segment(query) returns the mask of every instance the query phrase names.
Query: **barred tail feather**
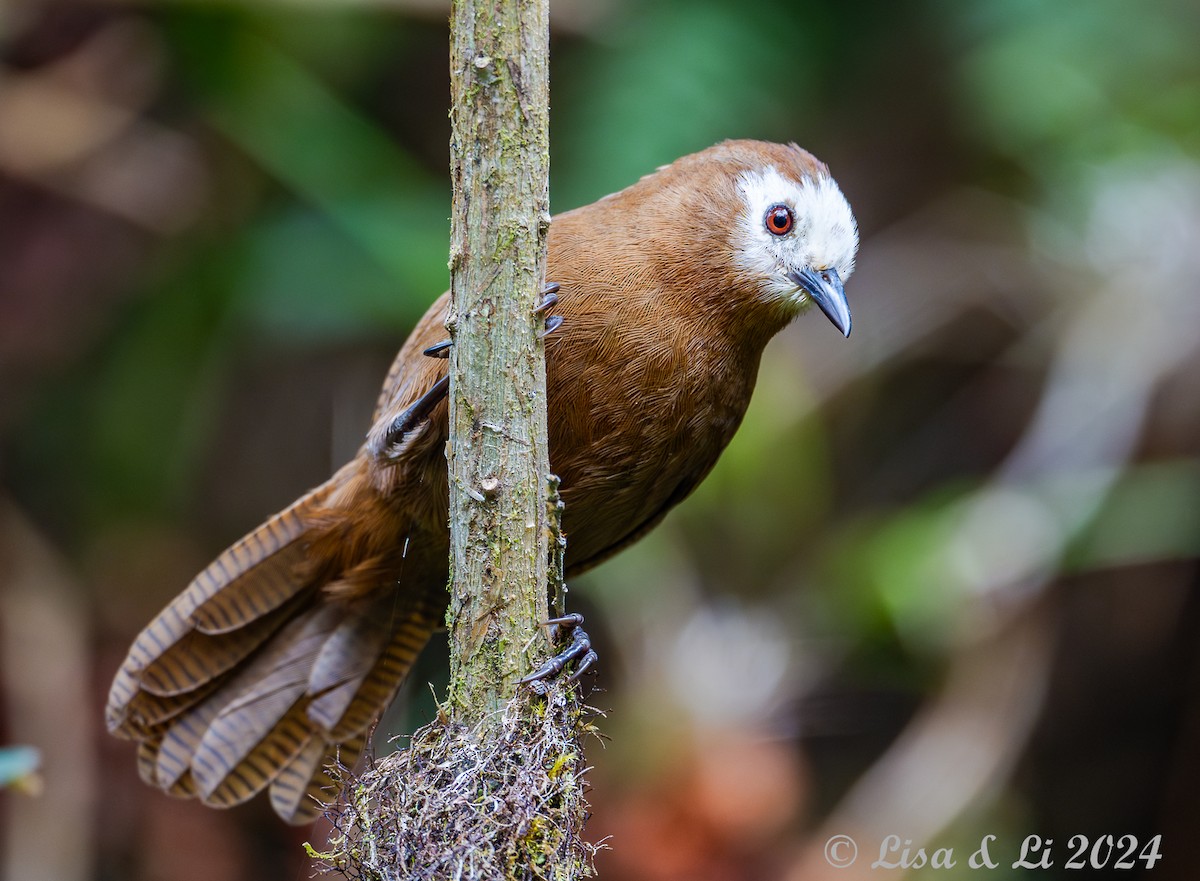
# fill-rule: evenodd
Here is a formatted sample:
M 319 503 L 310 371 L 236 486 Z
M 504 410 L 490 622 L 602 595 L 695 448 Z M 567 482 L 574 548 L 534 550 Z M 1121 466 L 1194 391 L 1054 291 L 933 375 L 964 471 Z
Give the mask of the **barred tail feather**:
M 426 603 L 424 582 L 407 589 L 395 583 L 391 558 L 384 551 L 347 564 L 316 566 L 308 557 L 330 543 L 328 498 L 345 490 L 335 477 L 223 553 L 141 632 L 115 677 L 109 697 L 107 724 L 114 734 L 139 741 L 138 773 L 149 783 L 173 795 L 198 798 L 208 805 L 228 807 L 269 789 L 273 809 L 289 823 L 307 823 L 319 810 L 317 799 L 332 782 L 327 768 L 334 760 L 351 767 L 366 745 L 370 726 L 392 700 L 437 624 Z
M 292 824 L 302 824 L 313 821 L 320 813 L 323 803 L 331 800 L 336 782 L 333 773 L 334 768 L 353 768 L 364 750 L 368 735 L 365 731 L 342 744 L 328 743 L 314 735 L 289 764 L 282 768 L 270 786 L 269 795 L 272 806 L 279 816 Z
M 176 698 L 189 693 L 201 694 L 210 683 L 226 674 L 242 658 L 253 651 L 284 621 L 281 615 L 261 620 L 270 610 L 266 603 L 221 601 L 208 605 L 215 597 L 229 591 L 232 596 L 252 596 L 261 579 L 271 600 L 286 593 L 273 609 L 313 585 L 305 575 L 305 548 L 302 539 L 307 530 L 306 519 L 331 490 L 332 480 L 306 496 L 231 547 L 191 582 L 136 638 L 110 689 L 106 714 L 107 729 L 116 736 L 139 740 L 154 723 L 154 702 L 146 697 Z M 242 628 L 237 639 L 218 638 L 233 629 L 228 609 L 233 605 L 245 614 L 243 624 L 258 622 L 256 627 Z M 214 627 L 214 609 L 221 610 L 226 627 Z M 175 700 L 173 706 L 187 702 Z

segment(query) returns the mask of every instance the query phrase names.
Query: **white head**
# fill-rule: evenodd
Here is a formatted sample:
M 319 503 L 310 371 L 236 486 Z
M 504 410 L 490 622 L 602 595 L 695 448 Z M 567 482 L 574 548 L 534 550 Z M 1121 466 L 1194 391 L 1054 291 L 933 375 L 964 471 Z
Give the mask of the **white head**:
M 798 311 L 814 301 L 845 335 L 850 333 L 850 316 L 842 286 L 853 271 L 858 242 L 857 226 L 850 207 L 834 180 L 822 169 L 817 175 L 797 180 L 769 165 L 741 173 L 737 183 L 744 207 L 733 234 L 734 257 L 740 268 L 757 276 L 762 296 Z

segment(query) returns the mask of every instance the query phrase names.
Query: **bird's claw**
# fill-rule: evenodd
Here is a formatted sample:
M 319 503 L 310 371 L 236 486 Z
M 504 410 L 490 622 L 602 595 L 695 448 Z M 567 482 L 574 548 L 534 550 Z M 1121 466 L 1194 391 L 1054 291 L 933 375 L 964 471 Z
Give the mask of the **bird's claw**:
M 560 288 L 559 283 L 547 283 L 541 290 L 542 299 L 539 305 L 535 310 L 536 314 L 545 316 L 545 328 L 541 336 L 545 337 L 552 333 L 562 325 L 564 318 L 560 315 L 547 315 L 559 302 L 558 292 Z
M 560 289 L 560 285 L 556 283 L 550 283 L 543 286 L 541 292 L 542 300 L 535 310 L 538 315 L 545 316 L 559 301 L 557 293 Z M 423 350 L 424 355 L 432 358 L 445 359 L 449 357 L 452 340 L 448 339 L 439 342 Z M 551 315 L 545 318 L 545 328 L 541 336 L 545 337 L 559 328 L 563 322 L 563 315 Z
M 557 283 L 545 283 L 540 292 L 542 299 L 537 311 L 543 314 L 555 305 L 558 301 L 557 295 L 561 288 L 561 285 Z
M 382 455 L 384 451 L 403 442 L 405 435 L 427 418 L 435 406 L 448 396 L 449 376 L 440 379 L 423 395 L 392 421 L 383 435 L 381 443 L 372 442 L 372 448 L 376 455 Z
M 561 617 L 551 619 L 543 623 L 548 626 L 555 626 L 562 629 L 571 628 L 571 644 L 563 651 L 548 660 L 539 668 L 519 681 L 519 684 L 529 684 L 538 694 L 545 694 L 548 689 L 547 682 L 561 675 L 571 661 L 577 661 L 576 669 L 566 678 L 567 683 L 575 681 L 599 659 L 592 646 L 589 636 L 582 626 L 584 619 L 580 613 L 572 613 Z

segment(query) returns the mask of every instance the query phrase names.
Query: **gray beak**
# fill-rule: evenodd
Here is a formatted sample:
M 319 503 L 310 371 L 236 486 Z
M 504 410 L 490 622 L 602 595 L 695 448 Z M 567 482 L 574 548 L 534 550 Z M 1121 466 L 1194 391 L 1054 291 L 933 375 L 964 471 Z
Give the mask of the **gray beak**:
M 851 334 L 851 317 L 846 296 L 837 269 L 829 268 L 820 271 L 809 269 L 788 274 L 790 279 L 802 288 L 829 319 L 847 338 Z

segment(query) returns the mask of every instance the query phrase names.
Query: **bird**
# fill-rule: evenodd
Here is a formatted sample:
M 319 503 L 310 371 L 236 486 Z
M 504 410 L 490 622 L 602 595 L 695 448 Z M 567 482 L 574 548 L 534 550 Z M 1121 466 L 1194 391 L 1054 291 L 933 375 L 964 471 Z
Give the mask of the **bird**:
M 137 765 L 142 780 L 170 794 L 225 808 L 266 792 L 274 811 L 287 823 L 307 823 L 319 814 L 334 760 L 351 767 L 365 748 L 373 724 L 395 695 L 425 643 L 443 623 L 447 603 L 448 527 L 446 362 L 448 294 L 441 295 L 418 322 L 387 373 L 370 429 L 357 455 L 327 480 L 224 551 L 144 628 L 115 674 L 105 713 L 110 733 L 137 742 Z M 591 568 L 643 536 L 702 481 L 733 436 L 749 404 L 763 350 L 775 334 L 814 305 L 847 337 L 852 325 L 845 290 L 858 250 L 858 228 L 850 206 L 825 164 L 796 145 L 731 139 L 663 166 L 622 190 L 553 218 L 548 232 L 545 307 L 553 306 L 545 337 L 550 468 L 560 479 L 568 578 Z

